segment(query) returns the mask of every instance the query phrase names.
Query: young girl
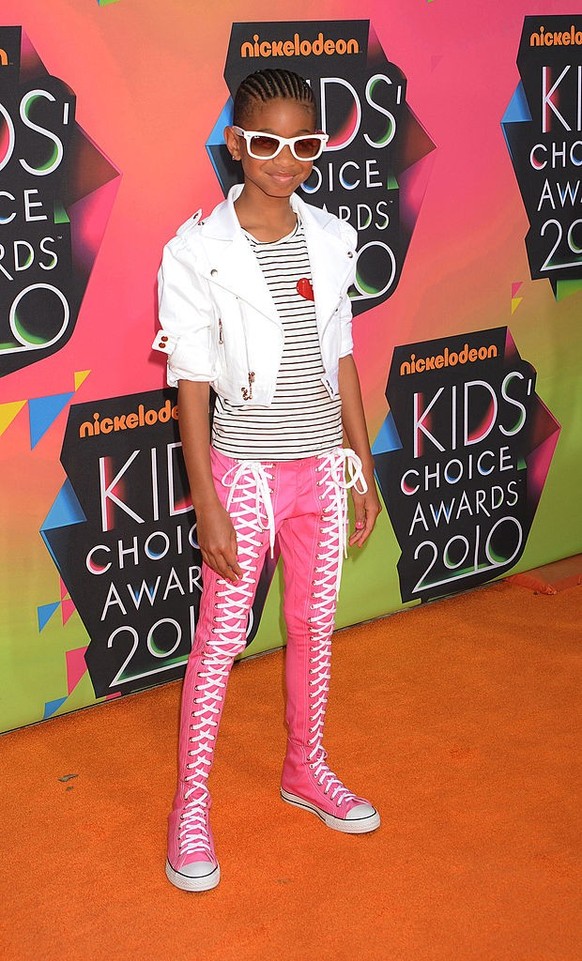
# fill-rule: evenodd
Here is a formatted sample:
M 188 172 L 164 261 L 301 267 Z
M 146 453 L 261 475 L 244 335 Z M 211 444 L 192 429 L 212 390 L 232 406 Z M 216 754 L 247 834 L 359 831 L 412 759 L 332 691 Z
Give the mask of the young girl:
M 209 819 L 210 799 L 207 785 L 229 675 L 234 659 L 244 648 L 248 618 L 265 555 L 277 538 L 283 559 L 288 741 L 280 794 L 285 801 L 318 815 L 330 828 L 349 833 L 366 833 L 379 827 L 380 817 L 370 802 L 351 793 L 328 767 L 322 737 L 330 674 L 331 640 L 347 527 L 346 489 L 350 488 L 355 506 L 355 527 L 348 544 L 363 546 L 380 512 L 358 378 L 352 355 L 351 312 L 347 292 L 355 273 L 355 231 L 334 216 L 304 203 L 295 192 L 309 175 L 328 138 L 316 130 L 316 106 L 310 86 L 293 72 L 278 69 L 255 72 L 242 82 L 234 100 L 234 124 L 225 130 L 225 142 L 233 158 L 241 163 L 244 185 L 235 186 L 204 222 L 196 214 L 165 248 L 159 283 L 161 331 L 153 345 L 168 354 L 168 383 L 179 388 L 180 429 L 203 562 L 203 591 L 193 647 L 184 680 L 180 726 L 178 786 L 169 820 L 167 878 L 184 891 L 203 891 L 217 886 L 220 876 Z M 209 428 L 209 385 L 217 392 L 211 435 Z

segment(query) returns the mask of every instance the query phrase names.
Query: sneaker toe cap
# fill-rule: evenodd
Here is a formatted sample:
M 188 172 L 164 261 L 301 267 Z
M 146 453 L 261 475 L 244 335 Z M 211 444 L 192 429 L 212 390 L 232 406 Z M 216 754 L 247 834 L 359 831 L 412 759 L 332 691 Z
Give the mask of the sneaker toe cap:
M 348 820 L 360 820 L 368 818 L 372 818 L 377 815 L 376 809 L 368 802 L 363 802 L 356 805 L 347 813 L 346 818 Z
M 189 878 L 204 878 L 210 876 L 213 872 L 217 870 L 217 866 L 214 862 L 206 861 L 197 861 L 184 865 L 178 869 L 178 873 Z

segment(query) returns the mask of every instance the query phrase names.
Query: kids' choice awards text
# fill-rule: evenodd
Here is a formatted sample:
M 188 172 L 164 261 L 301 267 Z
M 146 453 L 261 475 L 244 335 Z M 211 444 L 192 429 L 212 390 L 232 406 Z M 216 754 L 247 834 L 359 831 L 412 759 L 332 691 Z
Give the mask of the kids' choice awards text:
M 71 275 L 71 227 L 63 205 L 63 171 L 67 165 L 75 114 L 75 95 L 63 81 L 47 75 L 27 81 L 20 81 L 20 27 L 5 27 L 0 30 L 0 45 L 4 54 L 0 68 L 0 125 L 2 129 L 0 166 L 0 373 L 7 373 L 31 363 L 59 348 L 69 337 L 74 323 L 75 299 Z
M 21 27 L 0 27 L 0 377 L 40 361 L 61 350 L 73 335 L 81 303 L 113 200 L 113 192 L 92 206 L 81 202 L 118 177 L 119 173 L 75 122 L 76 97 L 65 81 L 50 75 Z
M 190 652 L 202 590 L 202 561 L 196 537 L 196 518 L 192 508 L 178 428 L 177 391 L 168 388 L 71 406 L 61 457 L 67 476 L 63 499 L 67 507 L 62 524 L 42 532 L 90 638 L 86 660 L 96 696 L 123 694 L 182 676 Z M 254 637 L 277 557 L 265 565 L 247 631 L 248 643 Z
M 557 424 L 535 394 L 535 369 L 520 357 L 506 327 L 395 348 L 386 394 L 390 407 L 390 415 L 374 448 L 376 468 L 382 493 L 402 551 L 398 566 L 402 600 L 428 599 L 477 586 L 511 569 L 522 556 L 558 433 Z
M 175 392 L 166 389 L 71 406 L 61 457 L 73 497 L 78 505 L 75 521 L 45 533 L 63 578 L 91 640 L 85 656 L 96 695 L 126 693 L 181 674 L 189 654 L 201 590 L 201 561 L 196 540 L 196 521 L 190 501 L 178 431 Z
M 503 120 L 503 127 L 530 225 L 526 240 L 531 277 L 549 279 L 555 292 L 560 281 L 582 281 L 582 18 L 574 16 L 525 17 L 517 62 L 521 80 Z

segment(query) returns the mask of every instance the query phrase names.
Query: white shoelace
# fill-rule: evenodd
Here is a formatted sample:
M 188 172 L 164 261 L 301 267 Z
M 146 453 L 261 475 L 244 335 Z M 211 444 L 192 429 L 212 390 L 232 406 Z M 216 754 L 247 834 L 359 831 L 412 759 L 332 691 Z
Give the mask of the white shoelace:
M 234 464 L 225 474 L 222 479 L 223 486 L 230 488 L 226 508 L 233 515 L 231 508 L 233 503 L 243 505 L 243 510 L 239 512 L 238 516 L 243 516 L 250 526 L 255 526 L 258 531 L 269 530 L 269 540 L 271 556 L 273 556 L 275 537 L 275 522 L 269 482 L 272 478 L 269 469 L 270 465 L 258 461 L 246 460 Z M 254 511 L 250 509 L 249 501 L 254 500 Z
M 252 597 L 256 561 L 262 533 L 269 529 L 271 544 L 274 545 L 274 522 L 270 492 L 268 484 L 272 477 L 261 463 L 248 461 L 236 465 L 225 474 L 222 482 L 230 488 L 227 506 L 232 516 L 243 521 L 247 530 L 238 540 L 238 559 L 244 575 L 235 585 L 219 578 L 216 597 L 222 599 L 214 605 L 220 613 L 215 616 L 210 650 L 203 658 L 201 668 L 198 674 L 192 719 L 188 769 L 191 773 L 184 778 L 188 785 L 179 834 L 180 849 L 186 854 L 202 853 L 211 859 L 213 855 L 207 828 L 207 816 L 209 796 L 207 781 L 211 767 L 221 707 L 233 659 L 240 650 L 241 635 L 246 629 L 248 602 Z
M 322 497 L 326 500 L 331 494 L 332 506 L 322 521 L 315 574 L 312 586 L 313 613 L 309 620 L 311 632 L 310 649 L 309 706 L 309 763 L 315 779 L 338 807 L 357 798 L 330 769 L 326 763 L 327 754 L 322 745 L 324 723 L 328 697 L 331 662 L 331 635 L 333 628 L 336 599 L 340 584 L 343 559 L 347 554 L 347 530 L 348 522 L 347 491 L 354 486 L 361 494 L 367 491 L 360 458 L 350 449 L 337 449 L 321 456 L 317 471 L 325 476 L 317 483 L 323 488 Z
M 317 484 L 322 488 L 321 499 L 332 501 L 322 522 L 312 594 L 313 613 L 310 619 L 311 637 L 311 661 L 309 685 L 310 715 L 309 761 L 314 777 L 338 807 L 355 797 L 325 763 L 327 755 L 322 746 L 323 729 L 330 677 L 331 643 L 336 598 L 340 586 L 342 562 L 347 553 L 347 528 L 348 524 L 347 491 L 353 487 L 363 494 L 367 489 L 360 460 L 353 450 L 338 448 L 319 456 L 316 471 L 323 475 Z M 236 463 L 225 474 L 221 482 L 230 489 L 226 507 L 232 517 L 242 520 L 249 531 L 239 542 L 239 562 L 245 573 L 254 573 L 253 563 L 258 556 L 261 535 L 268 529 L 271 556 L 274 548 L 275 524 L 269 481 L 273 480 L 269 470 L 272 465 L 250 460 Z M 244 608 L 241 596 L 251 598 L 250 588 L 243 577 L 235 586 L 224 582 L 224 588 L 216 594 L 225 601 L 215 606 L 225 612 L 215 618 L 218 626 L 213 630 L 225 644 L 231 640 L 225 636 L 240 629 Z M 193 781 L 199 789 L 205 788 L 207 770 L 198 781 Z M 201 762 L 209 767 L 211 762 L 203 755 Z M 214 742 L 214 733 L 208 735 Z
M 186 775 L 185 780 L 189 786 L 185 793 L 184 806 L 179 832 L 179 845 L 182 852 L 187 854 L 204 853 L 211 861 L 213 854 L 207 827 L 208 796 L 207 781 L 211 765 L 218 722 L 215 717 L 220 714 L 220 702 L 223 698 L 232 662 L 231 642 L 224 640 L 214 642 L 214 648 L 203 658 L 202 667 L 197 678 L 196 695 L 193 706 L 191 730 L 196 732 L 189 740 L 190 748 L 187 755 L 192 759 L 185 767 L 194 773 Z
M 346 802 L 355 799 L 355 795 L 347 789 L 341 780 L 329 768 L 326 763 L 327 754 L 322 745 L 324 723 L 328 697 L 331 661 L 331 638 L 329 632 L 325 638 L 316 636 L 310 650 L 309 707 L 309 716 L 310 722 L 308 744 L 310 748 L 308 759 L 314 777 L 323 789 L 336 803 L 337 807 Z
M 347 556 L 348 534 L 348 516 L 347 491 L 352 488 L 363 494 L 367 492 L 367 484 L 363 475 L 361 459 L 351 448 L 337 448 L 320 456 L 317 472 L 326 474 L 317 484 L 323 488 L 322 498 L 332 495 L 337 528 L 337 539 L 334 544 L 326 545 L 326 556 L 321 558 L 329 564 L 338 559 L 335 589 L 337 597 L 340 588 L 343 558 Z
M 344 803 L 349 801 L 356 800 L 356 796 L 346 788 L 343 783 L 329 768 L 325 762 L 327 754 L 323 748 L 320 748 L 319 756 L 310 764 L 315 778 L 325 791 L 336 804 L 338 808 Z

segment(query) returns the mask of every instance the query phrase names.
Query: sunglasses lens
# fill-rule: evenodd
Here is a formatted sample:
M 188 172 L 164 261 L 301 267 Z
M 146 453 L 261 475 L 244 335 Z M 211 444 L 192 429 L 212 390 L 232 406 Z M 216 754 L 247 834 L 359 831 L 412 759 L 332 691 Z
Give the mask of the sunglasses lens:
M 250 153 L 258 157 L 265 158 L 271 157 L 276 153 L 280 143 L 274 138 L 264 135 L 256 135 L 251 138 L 250 145 Z
M 300 159 L 305 160 L 313 159 L 318 156 L 321 148 L 321 143 L 319 139 L 313 138 L 306 137 L 295 140 L 295 150 L 296 154 Z

